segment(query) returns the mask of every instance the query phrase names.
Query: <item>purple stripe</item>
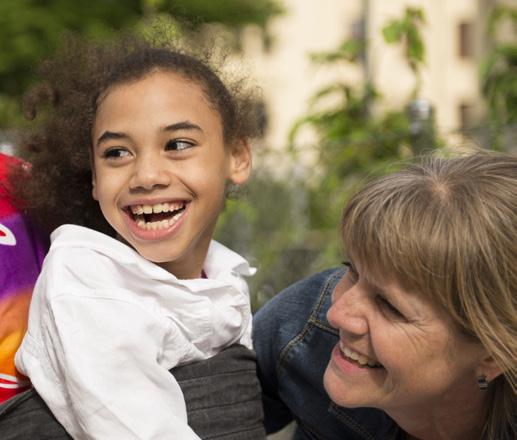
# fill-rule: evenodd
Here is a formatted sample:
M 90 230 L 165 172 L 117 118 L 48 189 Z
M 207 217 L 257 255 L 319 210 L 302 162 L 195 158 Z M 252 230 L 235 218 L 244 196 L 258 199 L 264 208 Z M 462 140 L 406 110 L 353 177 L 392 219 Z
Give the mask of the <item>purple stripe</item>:
M 33 285 L 39 273 L 44 256 L 48 247 L 47 241 L 43 239 L 43 236 L 36 231 L 32 225 L 19 214 L 14 214 L 0 219 L 0 223 L 9 228 L 16 238 L 16 246 L 9 246 L 0 244 L 0 299 L 5 296 L 9 295 Z

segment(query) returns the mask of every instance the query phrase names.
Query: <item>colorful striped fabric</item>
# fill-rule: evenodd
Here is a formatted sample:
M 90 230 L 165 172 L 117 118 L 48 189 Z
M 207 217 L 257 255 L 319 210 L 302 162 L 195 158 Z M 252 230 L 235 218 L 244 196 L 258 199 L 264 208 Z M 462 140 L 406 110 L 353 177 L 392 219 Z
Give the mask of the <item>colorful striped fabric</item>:
M 48 247 L 47 241 L 42 238 L 25 218 L 13 207 L 6 188 L 6 176 L 11 166 L 20 166 L 20 161 L 0 153 L 0 403 L 29 387 L 30 383 L 26 378 L 16 371 L 14 364 L 14 356 L 26 330 L 27 326 L 28 311 L 33 287 L 40 270 L 44 255 Z

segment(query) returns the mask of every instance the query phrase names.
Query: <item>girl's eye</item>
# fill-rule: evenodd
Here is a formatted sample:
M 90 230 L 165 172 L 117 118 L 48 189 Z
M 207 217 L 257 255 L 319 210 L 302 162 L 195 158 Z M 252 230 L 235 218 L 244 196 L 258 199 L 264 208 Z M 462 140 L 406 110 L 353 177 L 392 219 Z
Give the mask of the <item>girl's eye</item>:
M 390 303 L 387 299 L 380 295 L 376 295 L 375 299 L 379 306 L 384 312 L 397 319 L 403 320 L 405 317 L 397 308 Z
M 111 159 L 123 158 L 129 156 L 130 153 L 127 149 L 118 147 L 114 147 L 112 148 L 108 148 L 108 149 L 104 151 L 103 156 L 104 158 Z
M 185 150 L 194 146 L 195 145 L 191 142 L 184 140 L 179 140 L 176 139 L 168 141 L 165 147 L 166 150 L 180 151 Z

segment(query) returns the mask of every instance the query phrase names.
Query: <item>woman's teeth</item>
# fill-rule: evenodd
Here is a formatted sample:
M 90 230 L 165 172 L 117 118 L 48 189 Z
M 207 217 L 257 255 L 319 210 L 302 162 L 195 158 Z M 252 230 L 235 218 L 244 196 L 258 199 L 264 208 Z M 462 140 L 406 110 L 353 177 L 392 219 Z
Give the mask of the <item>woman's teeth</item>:
M 383 366 L 375 361 L 350 349 L 340 342 L 339 347 L 342 353 L 345 357 L 353 360 L 357 362 L 360 366 L 365 367 L 367 366 L 373 368 L 377 368 Z

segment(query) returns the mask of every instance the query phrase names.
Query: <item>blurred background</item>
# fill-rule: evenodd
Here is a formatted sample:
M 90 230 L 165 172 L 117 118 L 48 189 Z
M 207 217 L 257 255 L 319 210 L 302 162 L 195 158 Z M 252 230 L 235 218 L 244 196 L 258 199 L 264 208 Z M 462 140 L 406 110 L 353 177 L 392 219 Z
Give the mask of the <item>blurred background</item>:
M 255 175 L 239 199 L 229 201 L 218 228 L 217 238 L 244 255 L 260 270 L 250 282 L 254 309 L 289 284 L 320 269 L 339 264 L 342 259 L 337 230 L 341 210 L 346 199 L 362 180 L 394 168 L 400 161 L 431 150 L 482 148 L 508 150 L 517 149 L 517 0 L 117 0 L 0 0 L 0 151 L 15 155 L 18 136 L 27 126 L 20 112 L 20 96 L 35 81 L 35 66 L 58 46 L 61 33 L 69 29 L 95 39 L 109 39 L 116 31 L 127 30 L 145 35 L 182 35 L 200 45 L 209 38 L 212 44 L 231 53 L 230 64 L 253 79 L 262 91 L 254 104 L 262 135 L 254 141 Z

